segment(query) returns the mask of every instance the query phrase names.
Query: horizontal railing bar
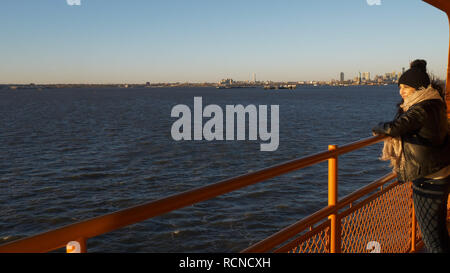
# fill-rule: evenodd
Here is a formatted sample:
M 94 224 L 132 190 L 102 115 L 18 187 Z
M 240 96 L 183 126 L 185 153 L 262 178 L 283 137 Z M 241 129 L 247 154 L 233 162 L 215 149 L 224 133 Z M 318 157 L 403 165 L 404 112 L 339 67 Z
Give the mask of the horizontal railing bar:
M 374 200 L 385 194 L 400 184 L 399 182 L 395 182 L 397 183 L 393 183 L 388 186 L 383 190 L 378 191 L 369 196 L 362 202 L 355 205 L 350 208 L 348 208 L 344 211 L 338 214 L 340 218 L 344 218 L 357 210 L 361 209 L 363 207 Z
M 241 253 L 260 253 L 265 252 L 272 249 L 280 244 L 293 237 L 303 230 L 307 227 L 317 222 L 317 221 L 327 217 L 331 214 L 336 212 L 337 208 L 333 206 L 327 206 L 305 218 L 289 226 L 267 238 L 241 251 Z
M 352 203 L 367 194 L 373 191 L 378 188 L 383 186 L 388 182 L 396 178 L 398 176 L 394 173 L 391 173 L 384 176 L 378 180 L 373 182 L 366 186 L 365 186 L 350 194 L 341 199 L 336 206 L 338 210 Z
M 364 139 L 348 144 L 341 146 L 339 146 L 336 150 L 338 156 L 347 153 L 375 144 L 382 141 L 388 137 L 380 134 L 379 136 L 371 137 Z
M 330 227 L 331 223 L 332 222 L 328 219 L 316 227 L 305 234 L 304 234 L 290 242 L 273 251 L 273 253 L 282 253 L 287 252 L 291 250 L 295 247 L 298 246 L 299 242 L 304 241 L 304 240 L 312 237 L 321 232 L 324 228 L 329 227 Z
M 74 238 L 90 238 L 157 216 L 178 209 L 225 194 L 268 179 L 303 168 L 326 161 L 331 157 L 340 155 L 367 146 L 380 142 L 387 136 L 375 136 L 345 145 L 335 150 L 323 152 L 277 165 L 247 174 L 224 180 L 220 182 L 191 190 L 151 202 L 93 218 L 26 238 L 0 245 L 0 252 L 46 252 L 63 247 L 66 243 Z
M 308 227 L 334 213 L 337 213 L 339 209 L 360 198 L 395 178 L 396 174 L 390 173 L 349 195 L 345 197 L 334 206 L 328 206 L 293 224 L 287 227 L 267 238 L 243 250 L 242 253 L 259 253 L 268 251 L 293 237 Z

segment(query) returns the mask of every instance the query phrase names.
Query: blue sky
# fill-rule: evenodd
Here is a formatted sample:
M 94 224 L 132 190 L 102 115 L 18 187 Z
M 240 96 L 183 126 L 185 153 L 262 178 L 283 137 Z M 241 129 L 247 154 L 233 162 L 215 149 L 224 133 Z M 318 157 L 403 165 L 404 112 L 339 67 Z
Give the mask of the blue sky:
M 230 77 L 236 80 L 249 80 L 254 72 L 259 80 L 322 80 L 337 79 L 342 70 L 347 78 L 354 78 L 358 72 L 369 71 L 372 75 L 386 72 L 399 71 L 415 58 L 424 58 L 429 62 L 429 71 L 444 78 L 447 66 L 449 34 L 447 17 L 444 13 L 419 0 L 382 0 L 381 6 L 369 6 L 365 0 L 167 0 L 81 0 L 81 6 L 69 6 L 65 0 L 2 0 L 0 23 L 0 83 L 99 83 L 192 82 L 215 81 Z

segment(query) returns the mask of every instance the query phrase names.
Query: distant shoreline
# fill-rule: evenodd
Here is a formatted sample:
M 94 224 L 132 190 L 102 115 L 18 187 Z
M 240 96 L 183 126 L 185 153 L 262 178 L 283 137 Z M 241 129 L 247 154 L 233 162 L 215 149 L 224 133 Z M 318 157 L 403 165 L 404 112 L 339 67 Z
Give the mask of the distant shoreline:
M 243 85 L 221 86 L 217 84 L 206 84 L 204 83 L 200 84 L 192 83 L 186 84 L 154 84 L 150 85 L 140 84 L 41 84 L 0 84 L 0 90 L 12 90 L 35 89 L 43 90 L 48 89 L 87 88 L 116 88 L 123 89 L 140 88 L 144 89 L 167 88 L 217 88 L 221 90 L 223 89 L 250 88 L 264 88 L 267 84 L 261 84 L 249 85 L 245 84 Z M 396 83 L 382 83 L 340 84 L 321 83 L 309 84 L 301 84 L 295 83 L 296 88 L 307 87 L 322 87 L 326 86 L 333 87 L 343 87 L 366 86 L 385 86 L 396 85 Z M 271 83 L 270 86 L 279 86 L 290 85 L 294 83 Z

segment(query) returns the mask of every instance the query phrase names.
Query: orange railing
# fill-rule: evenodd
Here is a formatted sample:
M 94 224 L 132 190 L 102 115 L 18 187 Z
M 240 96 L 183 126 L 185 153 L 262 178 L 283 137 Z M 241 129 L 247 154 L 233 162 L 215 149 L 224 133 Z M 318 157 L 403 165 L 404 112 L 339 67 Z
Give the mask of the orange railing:
M 281 164 L 251 173 L 229 179 L 210 185 L 198 188 L 179 194 L 123 210 L 84 221 L 41 234 L 9 243 L 0 246 L 0 252 L 45 252 L 54 250 L 63 247 L 70 241 L 79 241 L 82 247 L 86 245 L 86 240 L 93 237 L 172 211 L 181 208 L 251 185 L 283 174 L 323 162 L 333 157 L 359 149 L 382 141 L 383 137 L 379 136 L 363 140 L 343 146 L 338 149 L 323 152 L 313 155 Z
M 329 201 L 329 205 L 310 216 L 288 227 L 266 239 L 244 250 L 243 252 L 264 252 L 268 251 L 279 252 L 304 253 L 366 253 L 370 252 L 397 253 L 413 252 L 421 248 L 420 232 L 414 217 L 414 208 L 412 202 L 412 195 L 411 184 L 395 182 L 387 184 L 397 176 L 393 174 L 389 174 L 366 186 L 339 201 L 333 205 L 334 196 Z M 332 182 L 331 187 L 335 187 Z M 332 188 L 330 192 L 335 192 Z M 364 196 L 364 200 L 359 200 Z
M 337 158 L 341 155 L 382 141 L 385 137 L 377 136 L 339 147 L 333 146 L 327 151 L 226 180 L 218 183 L 195 189 L 179 194 L 106 215 L 101 216 L 37 235 L 1 245 L 0 252 L 48 252 L 65 246 L 69 241 L 77 241 L 81 247 L 81 252 L 87 251 L 87 239 L 190 205 L 287 173 L 329 160 L 329 206 L 296 224 L 245 250 L 246 252 L 253 251 L 269 251 L 274 247 L 300 235 L 295 241 L 284 246 L 276 251 L 293 250 L 312 251 L 320 247 L 323 252 L 360 251 L 362 242 L 360 237 L 355 237 L 356 231 L 364 233 L 364 228 L 372 224 L 362 218 L 387 217 L 392 220 L 400 221 L 398 217 L 394 219 L 390 216 L 402 215 L 402 230 L 385 226 L 384 230 L 390 232 L 385 236 L 392 237 L 391 241 L 399 242 L 393 233 L 412 234 L 405 244 L 409 247 L 397 248 L 388 248 L 394 250 L 414 250 L 417 244 L 411 245 L 411 242 L 418 242 L 414 233 L 415 227 L 411 208 L 410 187 L 406 184 L 394 183 L 384 188 L 385 184 L 396 177 L 392 174 L 388 175 L 338 202 L 337 193 Z M 384 189 L 367 198 L 362 202 L 352 206 L 359 198 L 380 187 Z M 366 237 L 383 244 L 383 240 L 375 236 L 370 237 L 370 233 L 366 233 Z M 380 211 L 380 205 L 371 205 L 376 200 L 388 211 Z M 366 206 L 374 207 L 367 213 L 361 212 L 363 208 L 367 210 Z M 313 240 L 321 235 L 316 244 L 312 244 L 307 240 Z M 377 227 L 384 224 L 386 220 L 379 220 Z M 301 234 L 306 228 L 310 228 L 309 233 Z M 356 226 L 359 220 L 365 227 Z M 340 212 L 345 206 L 351 206 L 347 210 Z M 325 219 L 319 226 L 313 226 Z

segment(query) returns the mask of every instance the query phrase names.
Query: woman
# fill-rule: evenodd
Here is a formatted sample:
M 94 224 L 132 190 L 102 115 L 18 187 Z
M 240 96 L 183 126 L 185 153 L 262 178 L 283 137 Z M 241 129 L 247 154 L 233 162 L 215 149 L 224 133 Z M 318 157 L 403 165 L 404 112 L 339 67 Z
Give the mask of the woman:
M 398 175 L 398 180 L 404 182 L 413 181 L 413 199 L 417 221 L 420 227 L 424 244 L 429 252 L 449 252 L 449 237 L 446 226 L 447 203 L 450 183 L 450 149 L 449 124 L 447 120 L 446 107 L 443 92 L 439 92 L 436 85 L 432 84 L 426 70 L 426 60 L 415 60 L 408 71 L 402 74 L 399 80 L 400 94 L 403 100 L 399 106 L 399 110 L 394 120 L 390 122 L 382 123 L 372 129 L 374 135 L 385 135 L 390 136 L 384 144 L 382 160 L 390 160 L 394 172 Z

